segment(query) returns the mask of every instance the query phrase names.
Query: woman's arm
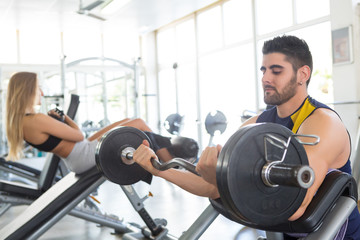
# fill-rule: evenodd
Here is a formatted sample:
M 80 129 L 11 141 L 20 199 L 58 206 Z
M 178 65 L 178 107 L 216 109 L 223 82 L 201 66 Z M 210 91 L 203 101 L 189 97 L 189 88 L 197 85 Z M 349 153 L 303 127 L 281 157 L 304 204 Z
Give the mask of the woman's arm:
M 72 128 L 76 129 L 80 131 L 81 131 L 79 127 L 70 117 L 65 114 L 64 115 L 65 119 L 64 120 L 65 123 Z
M 47 115 L 43 114 L 36 114 L 32 122 L 31 127 L 36 128 L 42 132 L 47 134 L 52 135 L 64 140 L 71 141 L 75 142 L 82 141 L 84 138 L 83 134 L 77 125 L 72 119 L 65 115 L 65 124 Z

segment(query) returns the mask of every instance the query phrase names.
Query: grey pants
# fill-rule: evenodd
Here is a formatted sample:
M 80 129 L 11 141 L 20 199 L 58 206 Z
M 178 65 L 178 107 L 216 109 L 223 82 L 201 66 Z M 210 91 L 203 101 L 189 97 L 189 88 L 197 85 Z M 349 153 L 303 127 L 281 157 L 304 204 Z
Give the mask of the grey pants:
M 91 142 L 86 139 L 84 140 L 76 143 L 73 149 L 69 155 L 64 160 L 66 164 L 69 169 L 77 174 L 83 173 L 96 165 L 95 158 L 95 152 L 98 141 L 97 140 L 91 141 Z

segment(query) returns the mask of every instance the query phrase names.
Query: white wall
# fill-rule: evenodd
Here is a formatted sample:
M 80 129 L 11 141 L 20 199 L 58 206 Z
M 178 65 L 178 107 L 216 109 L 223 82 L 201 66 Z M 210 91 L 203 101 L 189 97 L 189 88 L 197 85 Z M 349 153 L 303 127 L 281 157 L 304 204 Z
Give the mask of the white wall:
M 360 41 L 359 37 L 360 23 L 359 6 L 357 6 L 360 0 L 330 0 L 331 29 L 333 30 L 349 26 L 352 26 L 353 36 L 353 62 L 349 64 L 337 65 L 333 65 L 334 101 L 356 101 L 360 100 L 360 85 L 359 81 L 360 77 L 360 56 L 359 51 L 360 47 L 359 45 Z M 336 105 L 335 109 L 341 116 L 352 138 L 353 150 L 355 149 L 357 138 L 357 134 L 359 122 L 360 104 L 350 104 L 348 105 Z

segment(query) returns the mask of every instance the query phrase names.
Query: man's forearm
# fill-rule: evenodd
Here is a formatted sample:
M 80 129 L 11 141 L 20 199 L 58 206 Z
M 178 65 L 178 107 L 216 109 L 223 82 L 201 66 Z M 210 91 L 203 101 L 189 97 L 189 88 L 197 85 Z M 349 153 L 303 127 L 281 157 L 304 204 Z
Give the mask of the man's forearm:
M 173 183 L 183 189 L 193 194 L 200 196 L 212 198 L 214 199 L 219 197 L 219 193 L 216 187 L 216 186 L 213 185 L 207 182 L 202 178 L 190 172 L 183 170 L 174 169 L 170 169 L 165 171 L 159 171 L 158 176 L 163 178 L 168 181 Z

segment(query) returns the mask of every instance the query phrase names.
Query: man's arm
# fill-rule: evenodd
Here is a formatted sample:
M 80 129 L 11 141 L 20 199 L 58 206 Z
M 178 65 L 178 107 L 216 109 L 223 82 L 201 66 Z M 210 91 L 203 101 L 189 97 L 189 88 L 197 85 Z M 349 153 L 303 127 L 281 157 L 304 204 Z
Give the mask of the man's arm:
M 240 128 L 246 126 L 250 124 L 252 124 L 256 123 L 257 120 L 259 115 L 252 117 L 245 121 L 240 127 Z
M 197 172 L 202 176 L 202 178 L 211 184 L 215 186 L 217 186 L 216 181 L 216 169 L 218 157 L 221 150 L 221 146 L 217 145 L 219 146 L 213 147 L 208 147 L 203 151 L 199 160 L 196 167 Z M 256 123 L 258 116 L 254 116 L 243 123 L 240 127 L 240 128 L 246 126 L 250 124 Z
M 329 169 L 333 168 L 333 169 L 342 167 L 347 161 L 350 155 L 351 150 L 349 137 L 345 127 L 337 115 L 331 110 L 321 108 L 316 110 L 311 116 L 306 119 L 299 129 L 298 134 L 312 134 L 320 137 L 320 142 L 314 146 L 309 146 L 305 145 L 304 147 L 306 151 L 310 167 L 314 170 L 315 176 L 315 180 L 312 186 L 308 190 L 304 200 L 300 208 L 288 220 L 295 220 L 302 216 L 302 215 L 311 201 L 316 192 L 322 183 Z M 305 141 L 308 139 L 302 139 Z
M 202 176 L 200 177 L 189 172 L 175 169 L 171 169 L 164 171 L 159 171 L 153 167 L 150 161 L 151 158 L 157 158 L 156 154 L 150 149 L 147 141 L 145 141 L 138 148 L 134 153 L 133 159 L 136 162 L 146 170 L 152 174 L 163 178 L 168 181 L 172 182 L 185 190 L 196 195 L 207 197 L 214 199 L 219 198 L 219 193 L 217 188 L 216 179 L 216 168 L 218 156 L 221 150 L 221 146 L 219 145 L 215 147 L 208 147 L 203 151 L 201 155 L 198 163 L 196 167 L 196 171 Z M 246 121 L 241 127 L 246 125 L 251 124 L 256 122 L 257 116 Z
M 208 197 L 214 199 L 219 198 L 220 195 L 216 186 L 206 181 L 202 178 L 190 172 L 176 169 L 171 169 L 164 171 L 160 171 L 157 176 L 161 177 L 168 181 L 173 183 L 185 190 L 191 193 L 199 196 Z
M 138 147 L 133 156 L 134 161 L 136 162 L 146 170 L 152 174 L 163 178 L 166 180 L 175 184 L 187 191 L 196 195 L 213 198 L 218 198 L 219 194 L 216 186 L 207 182 L 202 178 L 190 172 L 182 170 L 175 169 L 171 169 L 164 171 L 160 171 L 154 168 L 151 163 L 150 159 L 153 158 L 157 159 L 157 157 L 153 150 L 149 148 L 149 144 L 145 139 L 143 144 Z

